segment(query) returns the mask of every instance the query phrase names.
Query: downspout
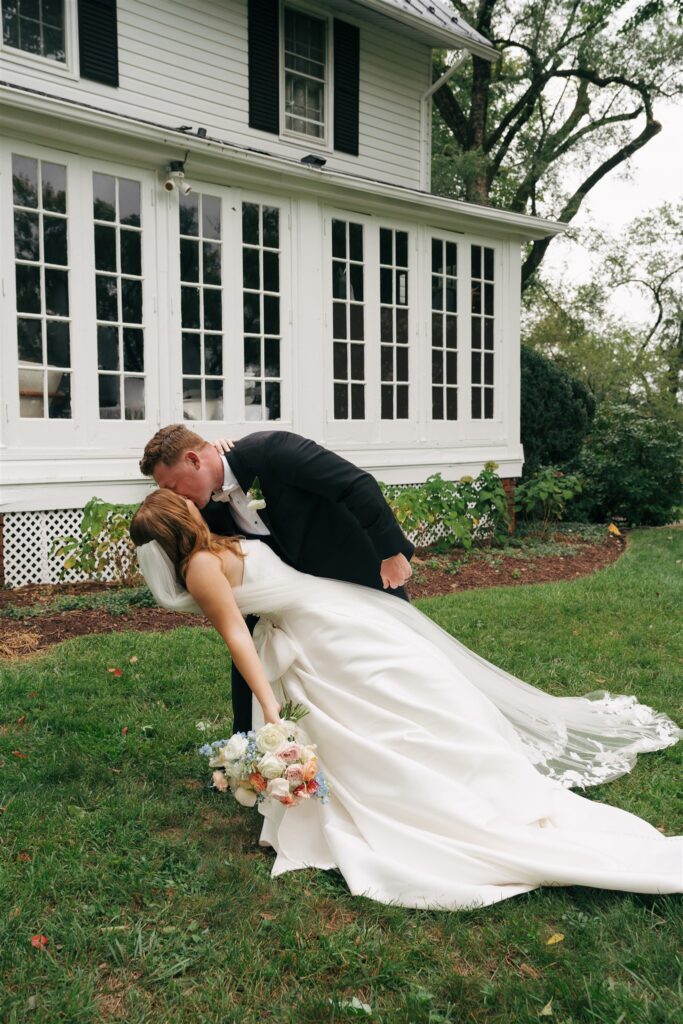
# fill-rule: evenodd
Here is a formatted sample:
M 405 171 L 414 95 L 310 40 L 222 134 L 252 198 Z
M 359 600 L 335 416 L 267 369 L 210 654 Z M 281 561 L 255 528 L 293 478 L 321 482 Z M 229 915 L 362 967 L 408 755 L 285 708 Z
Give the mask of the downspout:
M 472 55 L 467 50 L 461 52 L 447 71 L 423 93 L 420 99 L 420 121 L 421 137 L 420 152 L 421 156 L 420 165 L 420 189 L 427 192 L 430 188 L 431 182 L 431 106 L 429 102 L 434 93 L 444 85 L 461 65 Z

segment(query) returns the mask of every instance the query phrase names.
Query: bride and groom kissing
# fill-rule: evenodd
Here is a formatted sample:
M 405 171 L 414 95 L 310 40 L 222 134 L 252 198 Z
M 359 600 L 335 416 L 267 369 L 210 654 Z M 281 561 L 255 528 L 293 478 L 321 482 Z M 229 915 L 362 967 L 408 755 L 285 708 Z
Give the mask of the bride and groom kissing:
M 682 891 L 682 839 L 665 837 L 636 815 L 578 796 L 569 788 L 601 784 L 633 769 L 637 754 L 675 744 L 682 733 L 669 718 L 629 697 L 595 694 L 579 698 L 556 698 L 523 682 L 470 651 L 404 599 L 413 551 L 371 475 L 311 441 L 284 431 L 254 433 L 234 443 L 209 444 L 180 424 L 161 429 L 147 444 L 140 469 L 160 486 L 143 501 L 130 526 L 142 570 L 157 600 L 166 607 L 204 612 L 231 650 L 234 729 L 246 733 L 259 720 L 277 722 L 282 699 L 307 708 L 306 728 L 332 791 L 328 802 L 308 801 L 290 812 L 271 800 L 258 805 L 264 820 L 260 841 L 276 850 L 272 875 L 304 867 L 339 868 L 352 893 L 404 906 L 455 909 L 492 903 L 543 885 L 588 885 L 642 892 Z M 258 481 L 266 504 L 259 514 L 249 502 L 247 492 Z

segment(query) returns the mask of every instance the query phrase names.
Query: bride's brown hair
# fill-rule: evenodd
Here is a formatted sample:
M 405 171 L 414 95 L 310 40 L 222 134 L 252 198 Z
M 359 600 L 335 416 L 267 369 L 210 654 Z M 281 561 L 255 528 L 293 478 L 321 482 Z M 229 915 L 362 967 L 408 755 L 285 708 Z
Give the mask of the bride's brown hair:
M 153 540 L 157 541 L 172 561 L 180 578 L 184 582 L 188 562 L 194 553 L 201 550 L 207 550 L 218 557 L 221 551 L 228 549 L 241 558 L 245 558 L 237 537 L 218 537 L 212 536 L 207 525 L 195 519 L 188 510 L 187 500 L 169 489 L 160 488 L 147 496 L 134 514 L 130 526 L 130 535 L 136 547 Z

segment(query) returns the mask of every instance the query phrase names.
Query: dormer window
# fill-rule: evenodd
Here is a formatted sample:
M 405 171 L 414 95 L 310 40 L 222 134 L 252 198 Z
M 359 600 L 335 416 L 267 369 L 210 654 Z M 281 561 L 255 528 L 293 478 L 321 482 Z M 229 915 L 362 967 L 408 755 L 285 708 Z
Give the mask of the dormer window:
M 328 27 L 327 22 L 310 16 L 286 6 L 284 16 L 284 131 L 325 140 L 325 122 L 327 54 L 326 38 Z
M 61 63 L 66 64 L 64 0 L 2 0 L 3 43 L 6 46 Z

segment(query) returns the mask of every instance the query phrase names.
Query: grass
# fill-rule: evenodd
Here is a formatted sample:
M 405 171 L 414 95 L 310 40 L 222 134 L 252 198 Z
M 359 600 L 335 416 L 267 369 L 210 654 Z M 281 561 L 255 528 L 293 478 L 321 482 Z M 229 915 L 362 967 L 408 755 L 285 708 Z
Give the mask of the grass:
M 20 620 L 57 613 L 90 609 L 100 609 L 114 615 L 125 614 L 135 607 L 156 607 L 156 602 L 150 590 L 145 586 L 131 588 L 122 588 L 103 593 L 94 593 L 78 595 L 60 595 L 49 601 L 30 605 L 8 605 L 0 610 L 0 618 Z
M 195 723 L 210 723 L 209 738 L 225 734 L 228 725 L 229 660 L 220 640 L 209 630 L 181 628 L 169 634 L 113 634 L 71 640 L 44 657 L 2 664 L 0 758 L 0 1021 L 45 1024 L 125 1020 L 131 1024 L 178 1022 L 312 1024 L 360 1019 L 382 1024 L 554 1021 L 558 1024 L 662 1024 L 682 1020 L 681 962 L 676 952 L 683 917 L 677 897 L 648 897 L 579 888 L 540 890 L 479 911 L 452 913 L 407 910 L 349 896 L 339 872 L 305 871 L 270 880 L 271 856 L 258 848 L 259 815 L 207 790 L 205 767 L 194 751 L 208 736 Z M 675 616 L 681 605 L 682 529 L 634 532 L 625 556 L 606 570 L 570 583 L 484 590 L 420 602 L 422 609 L 483 655 L 555 694 L 580 693 L 602 688 L 631 693 L 679 718 L 683 647 Z M 675 774 L 681 756 L 675 748 L 642 758 L 633 774 L 589 794 L 634 811 L 671 833 L 683 831 Z M 369 1017 L 347 1005 L 354 996 L 373 1007 Z M 31 946 L 34 934 L 48 937 L 44 950 Z M 557 932 L 564 940 L 547 945 Z

